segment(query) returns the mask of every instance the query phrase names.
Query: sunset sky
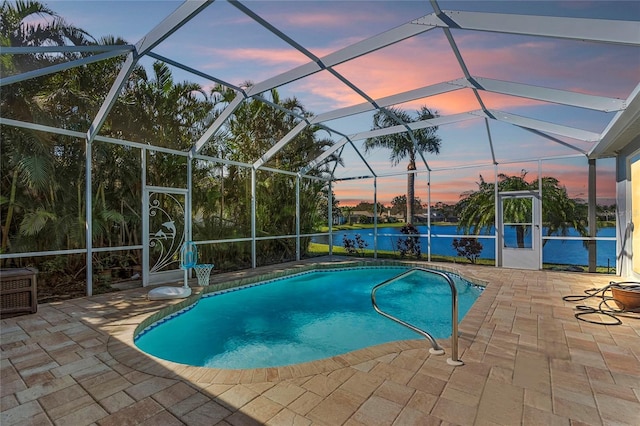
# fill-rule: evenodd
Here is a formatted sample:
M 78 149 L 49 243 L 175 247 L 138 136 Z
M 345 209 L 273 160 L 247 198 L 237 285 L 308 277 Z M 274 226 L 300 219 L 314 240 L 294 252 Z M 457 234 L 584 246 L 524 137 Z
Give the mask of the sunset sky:
M 471 75 L 623 99 L 627 99 L 640 80 L 640 49 L 635 47 L 452 29 L 452 34 Z M 249 81 L 257 83 L 310 61 L 307 57 L 272 34 L 226 1 L 216 1 L 154 50 L 154 52 L 236 85 Z M 292 39 L 320 57 L 433 12 L 428 1 L 247 1 L 242 3 Z M 464 74 L 442 29 L 435 29 L 340 65 L 333 68 L 373 99 L 421 87 L 462 78 Z M 479 118 L 439 127 L 438 134 L 442 140 L 441 154 L 425 157 L 432 169 L 432 201 L 456 202 L 462 192 L 473 189 L 481 173 L 486 180 L 492 180 L 494 173 L 485 120 Z M 68 22 L 86 30 L 97 39 L 109 35 L 119 36 L 133 44 L 179 6 L 181 2 L 169 1 L 43 1 Z M 640 21 L 640 2 L 580 1 L 559 2 L 543 1 L 440 1 L 442 9 Z M 524 168 L 531 179 L 538 175 L 538 162 L 517 162 L 524 159 L 573 155 L 576 151 L 522 129 L 494 120 L 488 120 L 496 157 L 502 173 L 517 174 Z M 601 133 L 615 114 L 540 102 L 511 96 L 481 92 L 482 99 L 488 108 Z M 364 102 L 363 98 L 328 72 L 322 71 L 278 88 L 281 96 L 296 96 L 308 110 L 317 114 Z M 583 157 L 560 161 L 556 160 L 542 162 L 542 174 L 557 176 L 573 197 L 586 198 L 587 159 Z M 443 116 L 481 109 L 471 89 L 462 89 L 397 106 L 411 111 L 425 104 Z M 372 180 L 338 182 L 334 189 L 341 205 L 351 205 L 364 198 L 372 202 Z M 610 203 L 616 194 L 613 160 L 598 161 L 598 196 L 601 203 Z M 348 134 L 370 130 L 373 113 L 364 113 L 326 123 L 334 130 Z M 378 179 L 378 201 L 385 203 L 406 192 L 406 176 Z M 371 174 L 348 144 L 343 152 L 346 167 L 338 166 L 336 177 L 351 177 Z M 380 174 L 400 173 L 407 167 L 404 162 L 392 168 L 385 150 L 366 154 L 367 161 Z M 210 88 L 214 83 L 174 68 L 175 80 L 190 80 Z M 426 173 L 417 178 L 417 195 L 426 202 Z M 563 141 L 588 151 L 592 144 L 558 136 Z M 447 169 L 469 164 L 482 164 L 479 168 Z M 340 136 L 323 132 L 321 136 L 339 140 Z M 154 60 L 147 58 L 140 62 L 148 66 Z M 418 170 L 427 170 L 421 163 Z

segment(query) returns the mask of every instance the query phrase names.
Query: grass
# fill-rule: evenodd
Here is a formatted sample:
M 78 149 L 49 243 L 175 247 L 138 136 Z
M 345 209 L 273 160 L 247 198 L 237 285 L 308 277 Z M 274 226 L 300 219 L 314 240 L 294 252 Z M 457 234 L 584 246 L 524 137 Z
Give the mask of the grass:
M 355 224 L 335 225 L 332 228 L 333 231 L 348 230 L 373 229 L 375 224 L 369 224 L 353 223 Z M 600 228 L 616 227 L 616 221 L 597 221 L 597 227 Z M 380 227 L 401 228 L 406 224 L 402 222 L 398 222 L 396 223 L 378 223 L 377 226 Z M 458 226 L 458 222 L 431 222 L 431 226 Z M 328 232 L 328 226 L 321 226 L 318 232 Z M 419 226 L 428 225 L 425 223 L 417 223 L 413 225 Z

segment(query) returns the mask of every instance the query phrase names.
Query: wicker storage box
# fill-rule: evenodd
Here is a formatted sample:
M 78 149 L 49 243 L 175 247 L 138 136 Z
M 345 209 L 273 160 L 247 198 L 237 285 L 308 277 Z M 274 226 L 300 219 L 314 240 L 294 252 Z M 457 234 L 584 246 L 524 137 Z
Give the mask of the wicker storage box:
M 14 269 L 0 269 L 0 275 L 1 293 L 0 291 L 1 307 L 0 312 L 3 314 L 24 312 L 35 313 L 37 310 L 37 291 L 36 282 L 37 270 L 33 268 L 16 268 Z

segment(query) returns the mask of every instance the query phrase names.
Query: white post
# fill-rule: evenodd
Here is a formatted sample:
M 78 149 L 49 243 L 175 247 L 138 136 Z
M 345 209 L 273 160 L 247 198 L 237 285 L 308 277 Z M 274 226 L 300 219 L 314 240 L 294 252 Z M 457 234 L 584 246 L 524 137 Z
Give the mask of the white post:
M 333 249 L 332 226 L 333 208 L 332 185 L 332 180 L 329 180 L 328 187 L 328 219 L 329 241 L 329 255 L 331 256 L 333 253 Z
M 251 170 L 251 243 L 252 265 L 253 270 L 257 267 L 256 256 L 256 169 L 252 167 Z
M 494 163 L 494 212 L 495 218 L 494 222 L 495 252 L 495 266 L 502 266 L 502 251 L 501 246 L 502 234 L 500 214 L 498 182 L 498 165 Z
M 296 260 L 300 261 L 301 257 L 300 236 L 300 179 L 301 179 L 299 174 L 296 177 Z
M 141 270 L 143 287 L 146 287 L 149 283 L 149 268 L 150 270 L 149 259 L 150 252 L 149 243 L 149 200 L 147 188 L 146 173 L 146 166 L 147 149 L 143 148 L 141 151 L 141 166 L 142 210 L 142 243 L 143 247 L 142 252 L 142 272 Z
M 377 225 L 377 177 L 374 177 L 374 207 L 373 211 L 374 217 L 374 258 L 377 258 L 377 236 L 378 232 Z
M 427 170 L 427 177 L 428 183 L 427 181 L 428 196 L 427 203 L 428 205 L 427 210 L 428 214 L 427 225 L 427 230 L 428 252 L 428 261 L 431 261 L 431 186 L 430 188 L 431 180 L 431 170 Z
M 85 229 L 86 255 L 86 290 L 87 296 L 92 296 L 92 222 L 92 143 L 88 136 L 85 139 L 85 174 L 86 178 L 85 187 Z

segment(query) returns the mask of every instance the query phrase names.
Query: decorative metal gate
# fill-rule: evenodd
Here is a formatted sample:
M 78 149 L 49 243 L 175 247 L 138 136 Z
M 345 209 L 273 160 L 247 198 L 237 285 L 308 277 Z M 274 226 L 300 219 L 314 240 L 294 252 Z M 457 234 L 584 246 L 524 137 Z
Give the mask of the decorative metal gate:
M 143 253 L 143 285 L 155 284 L 182 280 L 183 272 L 180 268 L 180 250 L 188 235 L 187 220 L 188 191 L 183 189 L 147 186 L 145 190 L 144 208 L 143 215 L 147 219 L 143 225 L 143 236 L 144 240 Z

